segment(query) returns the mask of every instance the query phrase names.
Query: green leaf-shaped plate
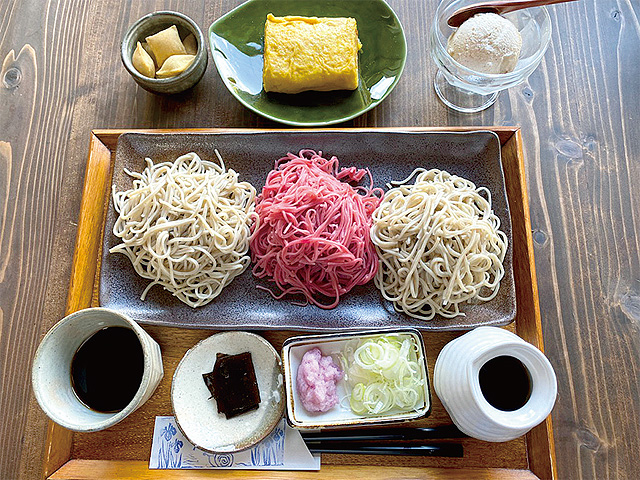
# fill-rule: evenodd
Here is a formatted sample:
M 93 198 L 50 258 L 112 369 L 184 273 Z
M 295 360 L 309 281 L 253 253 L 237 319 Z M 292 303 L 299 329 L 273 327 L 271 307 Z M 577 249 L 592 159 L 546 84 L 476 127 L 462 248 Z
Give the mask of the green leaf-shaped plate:
M 267 118 L 286 124 L 298 126 L 323 126 L 347 121 L 373 108 L 387 96 L 398 82 L 406 61 L 406 42 L 403 29 L 393 10 L 382 0 L 249 0 L 215 21 L 209 29 L 212 56 L 223 81 L 231 93 L 246 107 Z M 359 55 L 359 65 L 360 85 L 356 91 L 308 92 L 293 95 L 263 92 L 262 85 L 264 25 L 268 12 L 278 16 L 293 15 L 327 17 L 352 17 L 356 19 L 362 48 Z

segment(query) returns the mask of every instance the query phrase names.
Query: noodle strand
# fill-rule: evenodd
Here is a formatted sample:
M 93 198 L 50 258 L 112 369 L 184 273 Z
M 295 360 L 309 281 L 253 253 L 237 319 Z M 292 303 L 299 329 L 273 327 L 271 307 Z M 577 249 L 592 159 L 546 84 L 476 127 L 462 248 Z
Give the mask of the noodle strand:
M 247 182 L 239 182 L 236 171 L 226 169 L 217 151 L 219 163 L 201 160 L 196 153 L 185 154 L 173 162 L 154 164 L 150 158 L 145 159 L 147 167 L 140 173 L 124 170 L 133 180 L 133 188 L 119 193 L 113 187 L 113 199 L 115 210 L 119 214 L 112 231 L 123 242 L 110 249 L 110 253 L 121 253 L 129 258 L 135 270 L 141 277 L 151 280 L 142 293 L 143 301 L 153 285 L 160 285 L 187 304 L 195 308 L 209 303 L 237 276 L 247 268 L 250 262 L 248 253 L 250 230 L 255 218 L 254 214 L 256 189 Z
M 373 182 L 368 170 L 358 170 L 354 167 L 339 169 L 338 158 L 324 159 L 321 152 L 303 150 L 297 155 L 290 153 L 276 162 L 257 201 L 256 210 L 260 220 L 251 237 L 251 250 L 254 263 L 253 272 L 258 278 L 270 278 L 282 292 L 273 294 L 276 299 L 286 295 L 300 293 L 304 295 L 307 301 L 323 308 L 332 308 L 337 305 L 340 297 L 357 285 L 364 285 L 376 275 L 377 257 L 369 236 L 372 214 L 379 203 L 382 190 L 372 188 Z M 370 187 L 352 187 L 347 181 L 358 182 L 367 175 L 370 181 Z M 319 297 L 328 297 L 331 301 L 327 303 Z
M 393 303 L 395 309 L 415 318 L 430 320 L 437 314 L 449 318 L 464 314 L 460 309 L 460 303 L 488 301 L 496 296 L 504 273 L 503 263 L 507 248 L 507 237 L 500 229 L 500 219 L 492 212 L 490 191 L 484 187 L 477 188 L 472 182 L 444 171 L 417 169 L 402 182 L 395 182 L 373 215 L 371 239 L 379 256 L 380 267 L 374 281 L 385 298 Z M 408 184 L 414 177 L 416 182 Z

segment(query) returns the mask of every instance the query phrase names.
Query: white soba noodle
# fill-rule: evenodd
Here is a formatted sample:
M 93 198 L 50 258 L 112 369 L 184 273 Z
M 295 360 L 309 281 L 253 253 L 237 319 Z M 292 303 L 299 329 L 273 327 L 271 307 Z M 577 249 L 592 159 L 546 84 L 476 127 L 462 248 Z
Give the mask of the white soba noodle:
M 202 160 L 194 153 L 183 155 L 173 162 L 153 164 L 152 159 L 146 158 L 147 166 L 142 173 L 124 171 L 134 179 L 132 189 L 120 193 L 113 187 L 113 201 L 118 216 L 112 232 L 123 242 L 110 249 L 110 253 L 121 253 L 127 256 L 138 274 L 151 281 L 142 294 L 143 301 L 151 287 L 157 284 L 162 286 L 185 303 L 193 307 L 205 305 L 219 295 L 223 288 L 246 269 L 250 262 L 248 253 L 250 230 L 254 217 L 256 189 L 247 182 L 239 182 L 238 174 L 231 169 L 226 170 L 221 157 L 216 150 L 219 163 Z
M 447 318 L 464 315 L 459 308 L 462 302 L 476 303 L 491 300 L 497 293 L 504 274 L 503 262 L 507 248 L 507 236 L 499 230 L 500 220 L 492 211 L 490 193 L 485 187 L 477 188 L 472 182 L 444 171 L 417 169 L 403 182 L 393 182 L 380 205 L 374 213 L 371 237 L 380 259 L 379 268 L 375 281 L 383 296 L 394 304 L 395 309 L 415 318 L 430 320 L 437 314 Z M 407 183 L 416 175 L 414 184 Z

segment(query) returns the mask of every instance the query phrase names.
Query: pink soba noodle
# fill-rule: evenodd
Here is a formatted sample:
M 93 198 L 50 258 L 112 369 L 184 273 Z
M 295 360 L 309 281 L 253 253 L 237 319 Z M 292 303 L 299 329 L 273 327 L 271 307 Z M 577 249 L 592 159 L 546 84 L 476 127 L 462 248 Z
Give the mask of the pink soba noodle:
M 276 162 L 275 167 L 269 174 L 265 185 L 257 199 L 256 210 L 259 220 L 250 240 L 250 248 L 254 264 L 253 272 L 257 277 L 271 279 L 281 291 L 280 295 L 272 292 L 277 299 L 289 294 L 303 294 L 310 303 L 329 310 L 337 305 L 340 297 L 356 286 L 366 284 L 375 276 L 378 266 L 378 259 L 369 233 L 372 222 L 372 214 L 381 201 L 382 189 L 373 189 L 373 181 L 368 170 L 352 168 L 339 168 L 338 159 L 334 156 L 327 160 L 313 150 L 303 150 L 297 155 L 290 153 Z M 348 182 L 359 183 L 365 176 L 369 176 L 369 187 L 351 186 Z

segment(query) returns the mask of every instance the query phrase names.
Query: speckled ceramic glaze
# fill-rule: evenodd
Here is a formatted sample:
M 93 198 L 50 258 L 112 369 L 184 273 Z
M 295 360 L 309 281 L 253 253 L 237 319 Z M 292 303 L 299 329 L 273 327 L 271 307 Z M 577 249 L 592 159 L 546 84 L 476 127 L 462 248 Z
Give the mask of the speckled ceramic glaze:
M 121 135 L 117 146 L 113 182 L 118 191 L 131 188 L 132 180 L 122 169 L 141 172 L 145 166 L 145 157 L 151 157 L 154 162 L 171 161 L 185 153 L 194 151 L 204 159 L 215 159 L 214 149 L 218 149 L 227 167 L 239 172 L 240 180 L 252 183 L 259 193 L 274 162 L 288 153 L 308 148 L 322 151 L 325 156 L 337 155 L 341 166 L 369 167 L 376 186 L 384 187 L 388 181 L 405 179 L 416 167 L 443 169 L 471 180 L 478 186 L 485 186 L 491 191 L 494 210 L 511 245 L 511 224 L 502 168 L 499 138 L 491 132 L 454 133 L 438 132 L 324 131 L 289 131 L 252 133 L 160 134 L 130 133 Z M 413 327 L 425 330 L 472 328 L 481 325 L 505 325 L 515 317 L 515 292 L 512 264 L 512 247 L 508 248 L 504 264 L 506 273 L 497 296 L 489 302 L 476 305 L 464 305 L 461 309 L 468 315 L 449 319 L 438 316 L 430 321 L 421 321 L 396 312 L 391 304 L 383 299 L 373 282 L 355 288 L 348 294 L 341 297 L 339 305 L 330 311 L 312 305 L 302 306 L 290 303 L 304 300 L 299 296 L 278 300 L 256 286 L 270 286 L 269 282 L 253 277 L 250 268 L 232 282 L 219 296 L 206 306 L 194 309 L 184 304 L 159 286 L 153 286 L 144 302 L 139 298 L 149 281 L 138 276 L 125 255 L 107 253 L 119 242 L 112 232 L 117 215 L 110 199 L 107 214 L 100 279 L 100 305 L 128 314 L 143 323 L 201 328 L 234 329 L 289 329 L 309 331 L 332 331 L 346 328 L 363 330 L 384 327 Z
M 557 392 L 557 380 L 551 364 L 541 351 L 518 336 L 504 329 L 492 327 L 480 327 L 448 343 L 441 351 L 437 359 L 434 370 L 434 389 L 453 421 L 460 430 L 468 435 L 481 440 L 495 442 L 503 442 L 518 438 L 543 421 L 550 413 L 555 403 Z M 531 391 L 528 401 L 520 408 L 513 411 L 504 411 L 495 408 L 487 402 L 482 393 L 479 382 L 479 370 L 489 360 L 500 356 L 512 356 L 519 360 L 528 370 L 531 384 Z
M 266 437 L 275 427 L 283 416 L 285 405 L 285 401 L 281 359 L 271 344 L 261 337 L 247 332 L 235 331 L 216 334 L 203 340 L 187 352 L 175 370 L 171 390 L 171 401 L 177 424 L 185 436 L 198 448 L 214 453 L 231 453 L 252 447 Z M 222 414 L 218 414 L 216 403 L 204 382 L 202 375 L 213 370 L 217 353 L 232 355 L 239 354 L 247 351 L 251 353 L 261 399 L 258 409 L 228 419 Z
M 164 94 L 175 94 L 186 90 L 198 83 L 204 74 L 208 61 L 208 56 L 205 37 L 198 25 L 190 18 L 178 12 L 166 11 L 161 11 L 148 14 L 141 18 L 129 28 L 123 39 L 121 47 L 121 58 L 124 66 L 131 76 L 142 88 L 153 93 Z M 186 70 L 177 76 L 166 78 L 149 78 L 139 73 L 132 64 L 132 56 L 138 41 L 142 42 L 148 36 L 155 34 L 175 24 L 183 40 L 190 32 L 195 36 L 198 48 L 194 61 Z
M 406 59 L 406 42 L 401 23 L 393 11 L 384 0 L 249 0 L 215 21 L 209 29 L 209 37 L 213 59 L 224 83 L 233 96 L 249 109 L 267 118 L 286 124 L 300 126 L 321 126 L 347 121 L 373 108 L 383 101 L 396 85 L 403 71 Z M 268 12 L 278 16 L 292 15 L 326 17 L 351 17 L 356 19 L 360 41 L 363 46 L 359 54 L 359 87 L 355 91 L 305 92 L 293 95 L 264 92 L 262 88 L 264 25 Z
M 55 422 L 70 430 L 90 432 L 101 430 L 115 425 L 137 409 L 150 398 L 163 376 L 163 368 L 161 352 L 158 344 L 134 321 L 122 314 L 103 308 L 90 308 L 73 313 L 60 321 L 45 335 L 36 353 L 32 369 L 32 381 L 34 393 L 39 404 L 46 414 Z M 114 326 L 129 328 L 134 331 L 142 346 L 144 357 L 144 367 L 141 385 L 131 402 L 121 412 L 105 413 L 92 410 L 83 404 L 74 393 L 71 383 L 71 362 L 76 351 L 88 338 L 103 328 Z

